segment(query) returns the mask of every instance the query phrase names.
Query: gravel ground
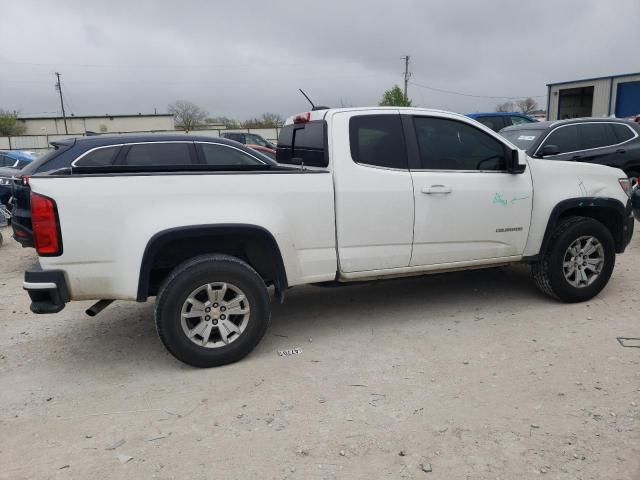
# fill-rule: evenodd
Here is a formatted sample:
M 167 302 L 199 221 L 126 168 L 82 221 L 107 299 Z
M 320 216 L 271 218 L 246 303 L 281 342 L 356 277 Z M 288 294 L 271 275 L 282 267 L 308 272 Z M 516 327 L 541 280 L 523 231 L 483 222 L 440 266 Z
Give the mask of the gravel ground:
M 355 478 L 478 479 L 552 478 L 557 479 L 640 479 L 640 348 L 623 348 L 615 337 L 639 337 L 640 239 L 637 235 L 627 253 L 620 257 L 610 285 L 592 302 L 570 305 L 558 303 L 537 292 L 523 266 L 390 281 L 339 288 L 304 287 L 291 290 L 284 305 L 274 305 L 272 325 L 258 348 L 241 363 L 204 371 L 185 366 L 166 353 L 155 333 L 151 304 L 117 302 L 93 319 L 83 315 L 88 303 L 72 304 L 56 316 L 31 315 L 27 295 L 21 290 L 22 270 L 36 259 L 32 250 L 19 248 L 4 229 L 5 243 L 0 249 L 0 479 L 68 478 L 319 479 Z M 300 348 L 300 354 L 280 356 L 277 351 Z

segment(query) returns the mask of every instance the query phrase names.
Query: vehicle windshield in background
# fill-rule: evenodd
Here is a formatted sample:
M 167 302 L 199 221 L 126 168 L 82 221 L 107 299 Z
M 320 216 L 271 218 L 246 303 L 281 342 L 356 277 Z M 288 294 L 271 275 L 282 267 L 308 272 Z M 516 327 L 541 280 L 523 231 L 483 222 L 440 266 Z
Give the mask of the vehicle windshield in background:
M 272 148 L 272 145 L 267 141 L 259 135 L 253 134 L 246 134 L 247 145 L 248 144 L 253 144 L 265 147 Z
M 519 129 L 515 130 L 500 131 L 500 134 L 506 138 L 519 148 L 524 150 L 528 150 L 530 146 L 534 144 L 534 143 L 545 130 L 539 129 Z

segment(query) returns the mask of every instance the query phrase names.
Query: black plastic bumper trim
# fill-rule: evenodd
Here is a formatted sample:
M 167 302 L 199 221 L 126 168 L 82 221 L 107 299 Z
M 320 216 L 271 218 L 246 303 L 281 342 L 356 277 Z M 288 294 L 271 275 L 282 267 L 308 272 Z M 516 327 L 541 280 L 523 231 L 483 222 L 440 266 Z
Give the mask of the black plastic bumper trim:
M 70 299 L 69 291 L 63 271 L 57 270 L 44 271 L 38 270 L 30 270 L 25 272 L 24 279 L 24 287 L 27 291 L 32 301 L 30 308 L 33 313 L 40 314 L 45 314 L 56 313 L 62 310 Z

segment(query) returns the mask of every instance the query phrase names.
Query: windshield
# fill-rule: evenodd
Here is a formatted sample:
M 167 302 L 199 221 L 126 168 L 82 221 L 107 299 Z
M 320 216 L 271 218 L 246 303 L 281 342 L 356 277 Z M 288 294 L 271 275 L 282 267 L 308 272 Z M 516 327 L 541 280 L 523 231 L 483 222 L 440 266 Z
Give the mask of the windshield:
M 510 141 L 519 148 L 524 150 L 528 150 L 536 141 L 540 137 L 544 130 L 540 129 L 519 129 L 515 130 L 511 130 L 501 131 L 500 134 Z
M 271 145 L 264 139 L 260 136 L 256 134 L 247 134 L 246 136 L 248 144 L 252 144 L 261 146 L 266 147 L 271 147 Z

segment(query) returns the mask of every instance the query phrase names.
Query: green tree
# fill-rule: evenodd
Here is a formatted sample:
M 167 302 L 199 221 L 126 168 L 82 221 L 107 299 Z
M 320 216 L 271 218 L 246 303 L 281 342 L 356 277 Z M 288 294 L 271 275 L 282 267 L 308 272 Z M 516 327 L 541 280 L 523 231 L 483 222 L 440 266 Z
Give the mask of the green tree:
M 402 91 L 398 85 L 395 85 L 394 87 L 384 92 L 382 99 L 379 104 L 381 106 L 395 106 L 410 107 L 412 103 L 409 99 L 405 97 Z
M 6 110 L 0 109 L 0 136 L 15 136 L 24 134 L 25 129 L 24 125 L 18 125 L 17 112 L 11 112 Z

